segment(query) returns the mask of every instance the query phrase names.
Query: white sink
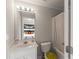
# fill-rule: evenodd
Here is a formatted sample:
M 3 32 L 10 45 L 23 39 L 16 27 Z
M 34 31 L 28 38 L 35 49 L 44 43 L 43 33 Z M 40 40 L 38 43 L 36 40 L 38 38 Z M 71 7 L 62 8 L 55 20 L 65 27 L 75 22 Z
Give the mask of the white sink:
M 18 41 L 17 43 L 13 44 L 12 48 L 16 48 L 29 47 L 37 47 L 38 46 L 36 42 L 34 41 L 28 40 L 30 41 Z
M 37 59 L 37 46 L 38 46 L 36 42 L 34 41 L 35 42 L 30 41 L 26 42 L 27 41 L 20 41 L 22 42 L 18 42 L 18 43 L 13 45 L 11 49 L 10 51 L 9 49 L 10 53 L 9 56 L 10 54 L 10 59 L 14 58 L 15 59 L 22 57 L 22 58 L 31 59 Z

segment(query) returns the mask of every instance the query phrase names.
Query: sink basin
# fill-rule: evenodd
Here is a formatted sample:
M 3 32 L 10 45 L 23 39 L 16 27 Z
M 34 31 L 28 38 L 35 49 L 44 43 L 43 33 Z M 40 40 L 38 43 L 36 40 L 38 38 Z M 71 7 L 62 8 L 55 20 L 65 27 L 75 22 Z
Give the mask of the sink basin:
M 33 46 L 35 42 L 31 40 L 27 41 L 20 41 L 16 44 L 14 45 L 17 47 L 22 47 L 29 46 Z

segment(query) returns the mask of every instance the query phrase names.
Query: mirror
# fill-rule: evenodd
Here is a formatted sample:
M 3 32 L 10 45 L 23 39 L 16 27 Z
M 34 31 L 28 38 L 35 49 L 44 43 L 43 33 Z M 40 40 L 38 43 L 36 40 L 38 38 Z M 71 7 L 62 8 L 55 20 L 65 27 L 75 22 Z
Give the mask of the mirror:
M 21 17 L 22 21 L 22 29 L 21 27 L 22 31 L 22 39 L 25 40 L 34 39 L 35 37 L 35 14 L 33 13 L 25 12 L 21 12 L 22 16 L 21 14 L 22 18 Z
M 31 40 L 35 38 L 35 13 L 29 10 L 30 11 L 18 10 L 17 12 L 18 14 L 16 15 L 19 15 L 19 19 L 17 19 L 18 21 L 14 23 L 16 23 L 15 26 L 17 33 L 20 33 L 15 35 L 15 40 Z M 20 24 L 17 24 L 18 23 Z M 17 25 L 17 26 L 16 27 L 16 25 Z

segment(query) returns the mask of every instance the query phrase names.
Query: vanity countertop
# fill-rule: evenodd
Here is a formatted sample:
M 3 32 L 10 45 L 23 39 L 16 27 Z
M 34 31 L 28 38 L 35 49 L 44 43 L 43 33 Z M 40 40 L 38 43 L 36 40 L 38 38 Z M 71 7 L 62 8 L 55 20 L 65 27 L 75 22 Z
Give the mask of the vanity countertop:
M 31 59 L 37 59 L 36 55 L 37 57 L 37 46 L 38 46 L 36 42 L 27 41 L 29 42 L 24 41 L 24 42 L 15 43 L 11 46 L 7 52 L 8 54 L 8 58 L 13 59 L 18 59 L 22 58 Z
M 31 48 L 35 48 L 36 47 L 37 49 L 38 46 L 36 42 L 29 41 L 25 41 L 23 42 L 15 43 L 10 47 L 10 51 L 14 51 L 19 49 L 23 49 L 27 48 L 27 49 Z

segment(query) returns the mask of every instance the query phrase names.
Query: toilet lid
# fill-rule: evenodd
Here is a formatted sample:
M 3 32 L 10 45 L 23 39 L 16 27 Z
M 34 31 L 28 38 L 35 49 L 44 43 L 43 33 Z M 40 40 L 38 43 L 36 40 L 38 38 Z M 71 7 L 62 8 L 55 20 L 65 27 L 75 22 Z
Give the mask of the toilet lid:
M 41 45 L 46 45 L 51 44 L 51 42 L 42 42 Z

